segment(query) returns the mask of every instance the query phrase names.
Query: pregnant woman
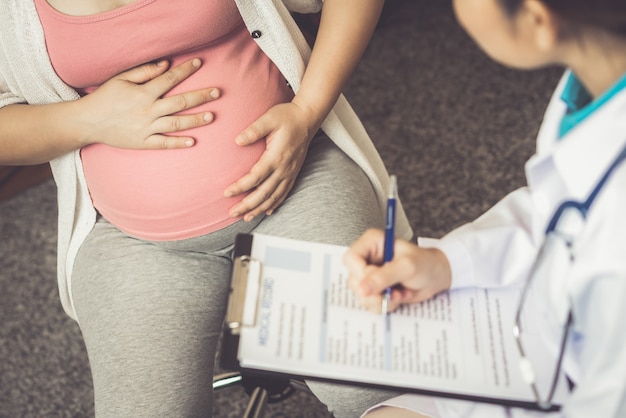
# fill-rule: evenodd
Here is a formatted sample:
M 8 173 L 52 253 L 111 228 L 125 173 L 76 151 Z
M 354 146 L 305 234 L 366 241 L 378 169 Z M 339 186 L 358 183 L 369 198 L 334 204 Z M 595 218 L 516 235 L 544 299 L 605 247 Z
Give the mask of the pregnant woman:
M 231 252 L 236 234 L 256 232 L 348 245 L 367 227 L 381 225 L 388 175 L 362 125 L 340 92 L 368 42 L 382 7 L 383 0 L 325 0 L 284 0 L 0 0 L 3 12 L 0 18 L 0 164 L 34 164 L 50 160 L 59 193 L 58 279 L 61 301 L 67 314 L 80 323 L 93 375 L 96 415 L 106 417 L 211 416 L 213 364 L 226 303 L 231 267 Z M 323 8 L 319 31 L 312 53 L 289 12 L 316 12 Z M 403 212 L 399 212 L 399 235 L 409 239 L 411 232 Z

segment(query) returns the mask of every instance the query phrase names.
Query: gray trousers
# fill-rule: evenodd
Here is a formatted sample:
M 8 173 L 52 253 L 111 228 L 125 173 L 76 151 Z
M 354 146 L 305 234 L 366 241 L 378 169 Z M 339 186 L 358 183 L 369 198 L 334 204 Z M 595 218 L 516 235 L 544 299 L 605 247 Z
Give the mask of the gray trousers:
M 72 292 L 92 371 L 97 417 L 211 417 L 213 408 L 212 379 L 217 345 L 225 312 L 231 269 L 231 255 L 235 234 L 242 232 L 256 232 L 306 240 L 348 245 L 368 227 L 382 226 L 383 216 L 366 175 L 328 139 L 321 137 L 313 141 L 306 162 L 288 199 L 271 215 L 250 223 L 240 222 L 213 233 L 185 240 L 165 242 L 150 242 L 130 237 L 100 218 L 78 253 L 74 268 Z M 375 402 L 390 397 L 389 393 L 311 382 L 310 387 L 338 418 L 354 417 Z

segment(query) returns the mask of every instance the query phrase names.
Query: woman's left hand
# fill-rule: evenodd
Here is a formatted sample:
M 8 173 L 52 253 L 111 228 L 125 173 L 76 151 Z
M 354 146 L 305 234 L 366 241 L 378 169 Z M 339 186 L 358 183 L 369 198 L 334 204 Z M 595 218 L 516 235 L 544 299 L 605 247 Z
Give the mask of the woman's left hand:
M 230 210 L 230 215 L 235 217 L 242 216 L 246 222 L 263 213 L 271 214 L 287 197 L 304 162 L 310 142 L 339 97 L 342 88 L 361 56 L 374 30 L 385 0 L 325 0 L 318 32 L 312 52 L 300 84 L 292 101 L 272 108 L 241 133 L 236 140 L 237 144 L 244 146 L 266 138 L 266 149 L 259 160 L 248 173 L 226 188 L 224 195 L 228 197 L 250 191 L 248 195 Z
M 235 140 L 238 145 L 245 146 L 266 138 L 266 149 L 257 163 L 251 168 L 250 172 L 226 188 L 224 195 L 229 197 L 250 191 L 252 192 L 230 209 L 230 215 L 234 217 L 243 216 L 244 220 L 249 222 L 262 213 L 269 215 L 283 202 L 292 188 L 305 159 L 309 145 L 318 127 L 311 127 L 311 119 L 306 111 L 294 102 L 276 105 L 243 131 Z

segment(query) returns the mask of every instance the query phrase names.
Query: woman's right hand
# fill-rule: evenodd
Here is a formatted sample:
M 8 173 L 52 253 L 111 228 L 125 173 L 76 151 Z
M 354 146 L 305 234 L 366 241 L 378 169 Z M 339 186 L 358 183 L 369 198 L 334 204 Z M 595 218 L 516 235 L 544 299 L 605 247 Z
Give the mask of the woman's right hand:
M 201 65 L 201 61 L 196 58 L 169 69 L 167 61 L 145 64 L 124 72 L 107 81 L 92 93 L 76 101 L 79 121 L 79 131 L 84 145 L 99 143 L 121 148 L 138 149 L 157 149 L 190 147 L 195 143 L 192 137 L 168 135 L 179 131 L 212 123 L 213 115 L 210 111 L 181 115 L 174 114 L 214 100 L 219 97 L 219 90 L 215 88 L 207 88 L 166 97 L 162 96 L 194 73 Z

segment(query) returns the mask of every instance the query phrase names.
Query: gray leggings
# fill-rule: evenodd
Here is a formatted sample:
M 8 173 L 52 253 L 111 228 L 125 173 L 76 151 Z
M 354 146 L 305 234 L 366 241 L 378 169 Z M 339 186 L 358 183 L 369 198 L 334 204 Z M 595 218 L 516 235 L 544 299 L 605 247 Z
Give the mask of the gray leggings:
M 213 403 L 212 382 L 216 349 L 224 314 L 231 269 L 231 251 L 235 235 L 240 232 L 257 232 L 314 241 L 348 245 L 369 226 L 381 226 L 383 217 L 368 179 L 361 170 L 326 138 L 317 138 L 312 145 L 298 180 L 289 197 L 273 215 L 248 223 L 240 222 L 205 236 L 170 242 L 151 242 L 130 237 L 100 218 L 78 253 L 74 269 L 72 290 L 79 322 L 88 353 L 94 384 L 96 417 L 210 417 Z M 316 394 L 338 418 L 358 416 L 365 408 L 392 394 L 326 384 L 309 383 Z

